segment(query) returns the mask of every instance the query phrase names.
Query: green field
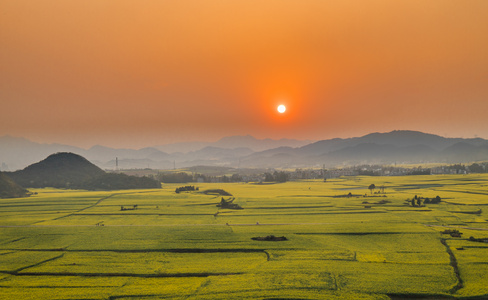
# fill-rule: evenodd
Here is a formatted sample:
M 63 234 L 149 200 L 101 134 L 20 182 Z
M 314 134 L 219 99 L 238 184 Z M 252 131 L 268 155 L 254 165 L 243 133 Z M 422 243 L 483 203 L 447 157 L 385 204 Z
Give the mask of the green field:
M 406 297 L 429 299 L 481 299 L 488 296 L 488 243 L 469 241 L 469 237 L 488 238 L 488 175 L 434 175 L 398 177 L 350 177 L 319 181 L 304 181 L 275 184 L 234 183 L 220 184 L 197 184 L 201 191 L 208 189 L 223 189 L 232 194 L 242 210 L 218 209 L 221 196 L 192 192 L 174 193 L 177 184 L 164 184 L 161 190 L 133 190 L 96 192 L 49 189 L 35 189 L 36 194 L 28 198 L 0 199 L 0 299 L 368 299 L 402 299 Z M 432 198 L 439 195 L 443 202 L 419 207 L 410 207 L 409 200 L 415 196 Z M 285 236 L 288 241 L 254 241 L 251 237 Z M 372 194 L 367 187 L 371 184 L 386 187 L 384 194 Z M 463 233 L 462 237 L 453 237 L 440 231 L 456 229 Z M 121 206 L 131 209 L 136 204 L 137 210 L 121 210 Z

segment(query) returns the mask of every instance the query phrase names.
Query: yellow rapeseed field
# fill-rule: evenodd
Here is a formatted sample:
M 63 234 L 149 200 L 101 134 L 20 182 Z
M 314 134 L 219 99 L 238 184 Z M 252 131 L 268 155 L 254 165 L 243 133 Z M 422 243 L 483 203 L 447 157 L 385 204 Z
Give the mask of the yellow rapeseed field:
M 308 180 L 274 184 L 243 183 L 197 184 L 199 191 L 174 193 L 179 184 L 164 184 L 161 190 L 88 191 L 47 189 L 32 189 L 37 193 L 28 198 L 0 199 L 0 299 L 269 299 L 273 298 L 304 299 L 401 299 L 407 297 L 455 298 L 488 297 L 488 244 L 482 241 L 488 238 L 488 175 L 433 175 L 394 177 L 345 177 L 323 181 Z M 223 198 L 232 198 L 242 209 L 222 209 L 216 206 Z M 223 189 L 233 195 L 227 196 L 201 193 L 208 189 Z M 271 236 L 287 238 L 281 241 L 261 241 L 250 238 Z M 437 204 L 424 203 L 437 196 L 442 200 Z M 421 205 L 411 206 L 414 196 L 421 199 Z M 369 184 L 375 184 L 376 190 L 368 190 Z

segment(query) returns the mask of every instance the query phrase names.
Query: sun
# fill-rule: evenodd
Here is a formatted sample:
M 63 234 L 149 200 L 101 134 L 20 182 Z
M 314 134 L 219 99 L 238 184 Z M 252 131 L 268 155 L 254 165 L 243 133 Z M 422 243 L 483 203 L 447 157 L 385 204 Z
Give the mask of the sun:
M 279 113 L 284 113 L 286 111 L 286 107 L 283 105 L 279 105 L 277 108 L 277 109 Z

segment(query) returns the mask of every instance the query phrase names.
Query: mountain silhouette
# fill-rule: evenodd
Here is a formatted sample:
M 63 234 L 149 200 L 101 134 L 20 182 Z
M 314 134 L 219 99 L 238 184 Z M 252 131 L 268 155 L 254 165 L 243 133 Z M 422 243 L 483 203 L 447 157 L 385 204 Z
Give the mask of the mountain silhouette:
M 22 170 L 13 172 L 8 174 L 13 180 L 22 186 L 36 188 L 46 187 L 65 188 L 77 187 L 83 182 L 87 180 L 104 174 L 103 170 L 93 164 L 83 157 L 73 153 L 63 152 L 50 155 L 45 159 L 37 163 L 30 165 Z
M 29 196 L 29 192 L 16 183 L 6 175 L 4 173 L 0 172 L 0 198 L 10 198 L 25 197 Z
M 123 174 L 111 173 L 107 173 L 81 156 L 73 153 L 56 153 L 37 163 L 31 165 L 22 170 L 14 172 L 8 174 L 15 182 L 25 187 L 40 188 L 46 187 L 65 188 L 95 190 L 111 190 L 128 189 L 151 188 L 160 188 L 161 184 L 152 178 L 131 176 Z
M 258 152 L 241 159 L 243 166 L 249 167 L 253 166 L 270 167 L 320 166 L 325 165 L 331 167 L 340 165 L 375 164 L 411 163 L 466 163 L 484 160 L 488 160 L 488 141 L 480 138 L 469 139 L 457 138 L 448 138 L 416 131 L 397 130 L 386 133 L 373 133 L 360 137 L 344 139 L 338 138 L 318 141 L 298 148 L 279 148 Z M 286 154 L 287 159 L 283 160 L 284 154 Z

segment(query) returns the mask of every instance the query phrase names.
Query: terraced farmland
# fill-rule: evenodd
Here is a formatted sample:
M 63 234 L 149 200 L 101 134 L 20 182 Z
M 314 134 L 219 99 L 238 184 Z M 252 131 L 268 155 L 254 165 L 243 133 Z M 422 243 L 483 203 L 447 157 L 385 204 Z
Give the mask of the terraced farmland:
M 200 191 L 175 193 L 176 184 L 163 185 L 162 190 L 140 190 L 97 192 L 44 189 L 32 190 L 38 194 L 28 198 L 0 199 L 0 299 L 270 299 L 274 298 L 311 299 L 401 299 L 406 297 L 439 299 L 488 297 L 488 243 L 470 240 L 488 238 L 488 175 L 444 175 L 440 176 L 377 177 L 352 177 L 323 181 L 304 181 L 265 185 L 249 183 L 199 184 Z M 223 189 L 232 194 L 241 210 L 218 209 L 221 196 L 199 192 L 209 189 Z M 411 199 L 416 196 L 426 198 L 442 197 L 441 203 L 412 207 Z M 270 235 L 287 237 L 285 241 L 255 241 L 251 237 L 265 237 Z M 385 193 L 371 193 L 367 186 L 373 183 L 378 187 L 385 186 Z M 460 230 L 461 238 L 441 233 L 447 229 Z

